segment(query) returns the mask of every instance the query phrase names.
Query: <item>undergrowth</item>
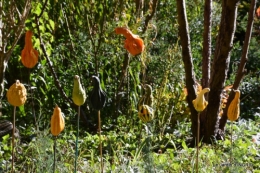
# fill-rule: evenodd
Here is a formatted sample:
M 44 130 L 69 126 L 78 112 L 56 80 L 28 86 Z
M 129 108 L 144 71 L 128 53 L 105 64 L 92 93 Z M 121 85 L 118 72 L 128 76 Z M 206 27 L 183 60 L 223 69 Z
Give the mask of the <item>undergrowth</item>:
M 191 136 L 189 128 L 191 124 L 187 121 L 183 121 L 178 123 L 175 129 L 162 135 L 157 134 L 153 131 L 155 123 L 143 124 L 137 129 L 127 131 L 123 128 L 118 127 L 117 131 L 103 131 L 102 137 L 103 143 L 103 150 L 104 172 L 148 172 L 154 173 L 191 172 L 195 172 L 195 164 L 196 148 L 189 148 L 188 142 Z M 260 120 L 254 121 L 241 119 L 233 124 L 233 137 L 232 162 L 230 162 L 231 149 L 230 130 L 230 122 L 226 127 L 226 138 L 222 141 L 216 141 L 215 145 L 202 144 L 200 151 L 199 158 L 200 172 L 210 172 L 214 173 L 223 172 L 260 172 L 259 152 L 260 146 L 259 141 L 260 135 L 258 130 L 260 125 Z M 36 136 L 29 142 L 25 144 L 22 140 L 17 141 L 15 165 L 16 172 L 52 172 L 53 164 L 53 147 L 54 141 L 48 129 L 43 131 L 38 131 Z M 92 134 L 84 132 L 82 128 L 79 144 L 78 172 L 100 173 L 99 140 L 98 134 Z M 74 168 L 75 132 L 66 130 L 57 138 L 56 168 L 56 172 L 68 173 L 73 172 Z M 0 166 L 2 172 L 10 172 L 11 158 L 10 137 L 7 135 L 2 138 L 0 149 Z

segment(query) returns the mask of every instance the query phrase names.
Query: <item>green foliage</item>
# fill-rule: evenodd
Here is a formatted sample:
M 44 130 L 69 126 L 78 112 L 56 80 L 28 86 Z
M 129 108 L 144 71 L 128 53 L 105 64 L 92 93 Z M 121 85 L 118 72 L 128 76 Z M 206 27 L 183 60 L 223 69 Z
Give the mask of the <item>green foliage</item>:
M 1 157 L 0 162 L 0 171 L 3 171 L 3 167 L 4 169 L 8 164 L 7 160 L 11 157 L 12 147 L 10 145 L 10 135 L 8 134 L 4 136 L 3 136 L 1 140 L 0 141 L 0 157 L 1 155 L 0 159 Z
M 158 148 L 157 134 L 153 132 L 154 127 L 152 123 L 143 126 L 142 129 L 126 131 L 124 129 L 117 132 L 113 131 L 104 131 L 102 135 L 104 159 L 104 168 L 105 172 L 127 172 L 132 171 L 145 172 L 149 170 L 152 172 L 159 172 L 163 170 L 167 172 L 191 172 L 195 170 L 195 162 L 196 148 L 190 148 L 188 140 L 191 135 L 189 130 L 191 123 L 179 123 L 178 128 L 173 131 L 166 134 L 161 142 L 161 146 L 165 145 L 165 148 Z M 259 157 L 260 145 L 251 141 L 253 137 L 259 136 L 259 121 L 252 121 L 240 120 L 237 122 L 233 123 L 233 134 L 232 165 L 230 162 L 231 147 L 230 136 L 230 122 L 227 126 L 227 135 L 225 140 L 219 141 L 214 145 L 203 145 L 200 150 L 199 158 L 200 164 L 200 172 L 242 172 L 259 170 L 260 166 L 258 161 Z M 30 143 L 24 143 L 17 145 L 16 150 L 20 152 L 17 155 L 16 170 L 27 172 L 52 172 L 53 160 L 53 141 L 48 129 L 37 133 L 37 137 L 34 137 Z M 79 141 L 78 171 L 99 172 L 99 138 L 98 134 L 91 134 L 81 131 L 82 137 Z M 56 172 L 73 172 L 74 168 L 74 157 L 75 137 L 74 132 L 65 129 L 57 139 L 56 166 Z M 11 137 L 5 136 L 0 146 L 1 161 L 1 169 L 5 171 L 9 169 L 10 163 L 10 148 L 6 145 Z M 256 138 L 258 143 L 260 139 Z
M 23 82 L 28 90 L 28 99 L 24 107 L 19 108 L 17 112 L 17 127 L 20 131 L 22 144 L 17 146 L 17 154 L 16 170 L 27 172 L 52 172 L 53 156 L 53 141 L 49 131 L 50 119 L 54 105 L 59 104 L 65 116 L 66 128 L 57 141 L 57 172 L 74 172 L 74 158 L 76 119 L 76 111 L 57 87 L 51 68 L 56 72 L 59 82 L 67 98 L 72 99 L 73 76 L 78 74 L 87 94 L 92 90 L 91 75 L 99 75 L 102 88 L 106 93 L 108 98 L 106 106 L 101 112 L 102 122 L 102 128 L 103 156 L 106 172 L 144 172 L 148 170 L 156 172 L 190 172 L 194 171 L 196 150 L 189 147 L 189 141 L 191 137 L 189 115 L 185 96 L 185 77 L 178 34 L 177 14 L 175 1 L 169 0 L 160 0 L 155 16 L 150 20 L 146 32 L 142 31 L 144 22 L 151 9 L 151 5 L 145 0 L 143 15 L 137 13 L 134 1 L 111 0 L 85 2 L 81 1 L 74 2 L 68 1 L 49 0 L 39 22 L 40 34 L 36 28 L 35 17 L 41 14 L 43 6 L 42 2 L 33 2 L 30 16 L 27 20 L 25 29 L 34 30 L 33 44 L 40 53 L 40 59 L 38 64 L 33 70 L 26 69 L 20 62 L 20 54 L 24 44 L 24 37 L 19 41 L 8 64 L 6 76 L 6 89 L 17 79 Z M 249 163 L 248 167 L 243 166 L 237 167 L 227 166 L 229 160 L 230 140 L 220 141 L 214 146 L 203 146 L 200 153 L 200 172 L 231 172 L 233 168 L 239 171 L 256 170 L 260 167 L 256 159 L 259 154 L 259 145 L 251 143 L 251 136 L 256 133 L 260 123 L 240 120 L 234 127 L 236 137 L 233 151 L 234 163 Z M 97 119 L 95 111 L 90 107 L 88 97 L 86 103 L 81 107 L 86 117 L 82 117 L 80 123 L 80 133 L 78 167 L 79 171 L 99 172 L 99 139 L 96 133 L 97 125 Z M 241 86 L 241 117 L 248 118 L 259 114 L 258 96 L 259 84 L 259 70 L 258 31 L 255 27 L 256 38 L 252 39 L 247 67 L 249 75 L 245 77 L 244 82 Z M 187 8 L 196 78 L 200 81 L 201 73 L 203 19 L 203 1 L 187 1 Z M 143 125 L 137 115 L 137 103 L 142 94 L 142 88 L 143 84 L 150 84 L 153 88 L 155 117 L 150 125 Z M 124 48 L 123 37 L 116 35 L 113 30 L 118 26 L 127 26 L 144 40 L 146 48 L 142 55 L 131 57 Z M 0 169 L 9 170 L 11 150 L 9 145 L 10 137 L 6 135 L 0 143 Z M 221 5 L 218 1 L 213 1 L 212 32 L 212 51 L 219 28 Z M 231 69 L 227 84 L 233 84 L 239 59 L 241 55 L 241 45 L 237 42 L 234 47 L 231 58 Z M 12 109 L 4 97 L 2 103 L 2 118 L 11 120 Z M 39 35 L 41 35 L 50 60 L 50 66 L 40 47 Z M 246 20 L 245 16 L 240 16 L 241 25 L 239 30 L 244 30 Z M 130 57 L 129 64 L 125 62 Z M 229 124 L 226 131 L 229 132 Z
M 259 90 L 259 86 L 260 82 L 258 77 L 254 77 L 254 75 L 247 75 L 244 80 L 244 81 L 241 86 L 241 117 L 246 118 L 257 119 L 257 114 L 255 113 L 259 112 L 259 105 L 260 99 Z

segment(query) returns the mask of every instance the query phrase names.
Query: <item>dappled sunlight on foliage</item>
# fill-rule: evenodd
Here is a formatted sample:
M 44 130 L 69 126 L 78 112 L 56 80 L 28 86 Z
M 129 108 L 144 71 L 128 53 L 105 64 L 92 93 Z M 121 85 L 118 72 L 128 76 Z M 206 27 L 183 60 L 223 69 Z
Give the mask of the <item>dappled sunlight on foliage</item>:
M 73 172 L 75 160 L 75 148 L 77 148 L 77 160 L 76 169 L 80 172 L 96 173 L 100 172 L 101 158 L 104 163 L 103 168 L 105 172 L 195 172 L 196 162 L 196 149 L 194 145 L 195 138 L 192 129 L 194 127 L 192 102 L 188 101 L 192 91 L 187 85 L 187 64 L 189 64 L 194 79 L 194 97 L 202 91 L 203 71 L 202 73 L 203 59 L 204 0 L 186 1 L 186 11 L 189 28 L 190 50 L 192 63 L 185 61 L 179 27 L 177 5 L 173 0 L 130 1 L 114 0 L 94 1 L 80 1 L 72 2 L 68 0 L 60 1 L 55 0 L 43 2 L 27 0 L 30 6 L 29 14 L 22 25 L 9 30 L 3 29 L 0 42 L 0 48 L 4 54 L 11 54 L 0 66 L 5 68 L 3 82 L 5 88 L 0 107 L 0 172 L 7 172 L 11 170 L 12 148 L 10 144 L 12 139 L 12 128 L 10 128 L 13 110 L 9 103 L 8 89 L 18 78 L 27 91 L 25 104 L 17 108 L 16 115 L 15 158 L 15 172 L 53 172 L 54 159 L 53 155 L 56 150 L 56 172 Z M 241 93 L 240 100 L 240 116 L 230 119 L 234 120 L 232 128 L 229 119 L 223 130 L 225 135 L 220 141 L 213 137 L 210 145 L 201 140 L 199 159 L 199 172 L 252 172 L 260 169 L 259 158 L 260 96 L 259 92 L 260 56 L 259 46 L 260 34 L 260 19 L 256 16 L 248 54 L 248 59 L 239 89 Z M 228 60 L 221 62 L 221 66 L 230 60 L 229 67 L 222 75 L 227 75 L 222 88 L 212 88 L 219 93 L 220 104 L 216 121 L 222 118 L 239 68 L 242 52 L 250 3 L 242 0 L 238 7 L 237 29 L 234 35 L 234 42 Z M 210 66 L 215 63 L 214 54 L 220 29 L 222 6 L 220 1 L 212 1 L 212 8 L 210 60 Z M 12 13 L 21 12 L 25 2 L 4 2 L 1 14 L 5 26 L 8 18 L 11 22 L 23 21 Z M 197 112 L 205 111 L 204 120 L 201 124 L 207 124 L 213 113 L 206 109 L 210 104 L 208 94 L 213 90 L 207 86 L 209 92 L 198 102 L 193 98 Z M 53 109 L 57 104 L 61 108 L 54 114 Z M 16 32 L 21 30 L 20 39 L 16 40 Z M 12 53 L 5 51 L 3 47 L 12 48 Z M 210 69 L 208 73 L 214 73 L 217 69 Z M 4 37 L 7 33 L 11 35 L 8 40 Z M 201 128 L 200 131 L 206 132 L 207 128 Z M 57 115 L 55 122 L 51 116 Z M 10 4 L 15 6 L 9 9 Z M 197 103 L 202 103 L 199 108 Z

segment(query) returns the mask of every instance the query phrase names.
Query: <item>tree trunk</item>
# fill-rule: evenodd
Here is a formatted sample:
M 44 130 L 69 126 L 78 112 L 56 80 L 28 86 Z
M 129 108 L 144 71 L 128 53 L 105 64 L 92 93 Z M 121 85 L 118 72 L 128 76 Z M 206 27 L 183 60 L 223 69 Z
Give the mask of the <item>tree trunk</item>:
M 187 94 L 187 100 L 189 108 L 190 108 L 191 114 L 192 128 L 191 126 L 192 134 L 195 138 L 196 137 L 197 131 L 197 119 L 198 115 L 197 112 L 193 106 L 192 101 L 192 100 L 196 98 L 196 85 L 194 73 L 194 68 L 192 58 L 190 43 L 190 39 L 188 25 L 186 13 L 186 9 L 184 0 L 177 0 L 177 11 L 178 15 L 179 31 L 182 49 L 182 58 L 184 63 L 185 73 L 185 79 L 188 96 Z
M 203 41 L 202 61 L 202 75 L 201 84 L 202 88 L 209 88 L 210 70 L 211 48 L 211 28 L 212 14 L 211 16 L 212 10 L 212 0 L 205 0 L 204 13 L 204 22 Z M 202 112 L 200 116 L 200 136 L 204 136 L 205 134 L 206 128 L 205 130 L 206 118 L 206 110 Z M 206 100 L 208 100 L 208 93 L 206 93 L 205 96 Z
M 230 59 L 230 53 L 232 48 L 234 32 L 235 32 L 238 0 L 222 0 L 222 13 L 221 22 L 215 49 L 211 73 L 209 83 L 210 91 L 208 95 L 208 105 L 203 116 L 203 123 L 201 128 L 203 133 L 199 136 L 207 143 L 212 143 L 212 137 L 216 137 L 218 130 L 219 126 L 219 122 L 218 117 L 221 100 L 221 94 L 224 87 L 228 70 Z M 190 39 L 188 31 L 188 26 L 186 14 L 185 4 L 184 0 L 177 0 L 177 6 L 179 29 L 179 33 L 181 42 L 182 50 L 182 56 L 185 68 L 186 86 L 188 93 L 187 99 L 191 112 L 191 117 L 192 125 L 191 127 L 193 138 L 196 138 L 197 132 L 197 118 L 198 114 L 194 108 L 192 102 L 192 100 L 196 98 L 196 92 L 195 81 L 192 58 L 190 44 Z M 204 46 L 207 46 L 204 48 L 205 58 L 203 59 L 209 60 L 210 50 L 209 51 L 210 46 L 205 39 L 209 39 L 211 37 L 206 33 L 204 33 Z M 204 88 L 207 84 L 209 74 L 210 70 L 205 68 L 207 65 L 209 69 L 209 65 L 209 62 L 206 63 L 204 68 L 204 79 L 202 79 Z M 206 1 L 206 5 L 205 10 L 210 10 L 210 1 Z M 208 16 L 206 23 L 210 21 L 210 15 L 204 15 Z M 210 28 L 204 27 L 209 30 L 206 32 L 210 32 Z
M 229 66 L 230 58 L 230 53 L 232 48 L 234 32 L 235 33 L 237 12 L 238 0 L 222 0 L 222 10 L 220 28 L 217 39 L 212 68 L 210 82 L 209 87 L 210 85 L 210 91 L 208 95 L 208 103 L 206 117 L 205 135 L 203 138 L 204 142 L 211 143 L 213 138 L 215 138 L 218 132 L 219 124 L 218 116 L 220 108 L 222 91 L 225 85 L 225 83 Z
M 248 16 L 248 20 L 246 32 L 245 39 L 243 46 L 242 54 L 239 67 L 237 73 L 233 87 L 234 90 L 237 90 L 243 78 L 245 73 L 246 73 L 245 66 L 248 59 L 247 55 L 251 37 L 252 30 L 254 19 L 255 10 L 256 6 L 256 0 L 252 0 L 251 2 L 250 9 Z M 233 99 L 235 94 L 234 95 L 233 89 L 229 96 L 226 106 L 226 107 L 220 120 L 219 128 L 220 130 L 220 134 L 224 134 L 224 130 L 227 120 L 227 110 L 230 104 Z M 224 137 L 223 135 L 222 137 Z

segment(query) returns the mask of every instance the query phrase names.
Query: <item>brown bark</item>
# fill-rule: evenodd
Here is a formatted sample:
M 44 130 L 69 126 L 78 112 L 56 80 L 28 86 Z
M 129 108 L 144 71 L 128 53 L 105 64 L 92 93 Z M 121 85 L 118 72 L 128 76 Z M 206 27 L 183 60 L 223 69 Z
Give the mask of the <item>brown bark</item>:
M 206 128 L 205 135 L 203 139 L 207 143 L 211 143 L 213 138 L 216 137 L 219 128 L 219 124 L 218 117 L 221 100 L 221 94 L 224 87 L 227 75 L 230 59 L 230 53 L 232 48 L 233 42 L 233 38 L 236 26 L 237 8 L 238 4 L 238 0 L 222 0 L 222 10 L 220 28 L 217 39 L 212 68 L 210 81 L 209 85 L 210 87 L 210 91 L 208 97 L 208 101 L 209 103 L 207 107 L 207 111 Z
M 194 72 L 194 68 L 192 58 L 190 43 L 189 29 L 187 20 L 185 2 L 184 0 L 177 0 L 177 11 L 178 15 L 179 31 L 182 49 L 182 58 L 184 63 L 185 73 L 185 79 L 187 91 L 188 92 L 187 99 L 188 104 L 191 112 L 191 116 L 192 126 L 191 128 L 193 136 L 196 137 L 197 131 L 197 116 L 198 116 L 197 112 L 193 106 L 192 101 L 192 100 L 196 98 L 196 86 Z
M 234 91 L 235 90 L 237 90 L 241 82 L 246 71 L 245 68 L 246 63 L 248 59 L 247 55 L 251 37 L 252 30 L 254 19 L 255 10 L 256 6 L 256 0 L 252 0 L 251 2 L 250 9 L 248 16 L 248 20 L 246 32 L 245 40 L 243 45 L 242 54 L 239 67 L 237 72 L 236 76 L 233 86 Z M 224 133 L 224 128 L 226 124 L 227 120 L 227 108 L 229 107 L 230 103 L 233 99 L 234 98 L 234 94 L 233 90 L 232 91 L 230 94 L 226 107 L 220 120 L 219 128 L 222 132 L 223 135 Z
M 202 75 L 201 84 L 202 88 L 206 88 L 209 87 L 210 72 L 210 68 L 211 50 L 211 33 L 212 9 L 212 0 L 205 0 L 204 13 L 204 22 L 203 41 L 202 61 Z M 205 125 L 206 121 L 206 113 L 207 109 L 201 113 L 200 120 L 201 127 L 200 130 L 200 136 L 204 136 L 205 135 L 206 127 Z M 205 95 L 206 101 L 207 99 L 208 93 L 206 93 Z
M 212 0 L 205 0 L 204 13 L 204 23 L 203 42 L 203 47 L 202 58 L 203 56 L 202 65 L 202 80 L 201 82 L 202 88 L 205 88 L 209 86 L 210 70 L 210 65 L 211 47 L 211 24 L 212 18 L 211 20 L 212 6 Z

